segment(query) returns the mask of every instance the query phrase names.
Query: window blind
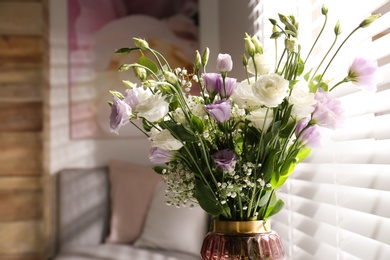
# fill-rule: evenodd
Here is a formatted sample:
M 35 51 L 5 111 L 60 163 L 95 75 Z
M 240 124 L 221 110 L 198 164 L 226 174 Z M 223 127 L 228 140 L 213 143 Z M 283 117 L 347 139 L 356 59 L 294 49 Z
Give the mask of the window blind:
M 307 47 L 307 41 L 313 42 L 323 23 L 324 17 L 321 13 L 322 3 L 329 7 L 328 29 L 313 52 L 313 64 L 317 64 L 327 50 L 334 38 L 333 27 L 340 17 L 342 32 L 338 44 L 365 18 L 374 13 L 382 13 L 381 17 L 370 26 L 360 30 L 350 38 L 333 64 L 333 69 L 325 74 L 325 78 L 345 76 L 350 63 L 356 55 L 362 56 L 377 60 L 383 77 L 376 93 L 371 94 L 359 90 L 351 84 L 343 85 L 332 92 L 342 101 L 346 111 L 346 119 L 343 127 L 331 133 L 329 139 L 320 149 L 314 150 L 307 160 L 300 164 L 278 194 L 285 201 L 286 207 L 273 218 L 272 226 L 282 237 L 288 260 L 320 260 L 347 259 L 386 260 L 390 259 L 390 43 L 390 5 L 388 0 L 355 1 L 351 0 L 335 1 L 264 1 L 251 1 L 254 7 L 254 27 L 258 29 L 255 34 L 262 40 L 266 51 L 273 48 L 274 43 L 269 38 L 272 28 L 267 18 L 275 18 L 277 13 L 295 14 L 300 22 L 303 49 Z

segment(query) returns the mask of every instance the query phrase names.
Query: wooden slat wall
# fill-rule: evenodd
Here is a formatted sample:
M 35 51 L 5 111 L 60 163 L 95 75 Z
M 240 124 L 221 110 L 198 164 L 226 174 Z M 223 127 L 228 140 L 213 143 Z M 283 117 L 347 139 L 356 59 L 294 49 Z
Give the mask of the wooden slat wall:
M 0 0 L 0 139 L 0 260 L 28 260 L 43 259 L 43 236 L 43 189 L 42 185 L 43 171 L 42 164 L 43 144 L 42 140 L 43 122 L 42 99 L 44 22 L 43 4 L 41 0 Z

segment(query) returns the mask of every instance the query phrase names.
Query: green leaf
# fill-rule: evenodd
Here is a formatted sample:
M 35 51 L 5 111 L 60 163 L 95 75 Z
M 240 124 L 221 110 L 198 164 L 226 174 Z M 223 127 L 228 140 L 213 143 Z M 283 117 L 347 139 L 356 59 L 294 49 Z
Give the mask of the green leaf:
M 264 175 L 264 180 L 267 184 L 273 175 L 275 166 L 275 162 L 276 156 L 281 152 L 275 149 L 272 149 L 261 168 L 262 171 L 261 171 Z
M 117 91 L 109 91 L 109 93 L 113 96 L 115 96 L 122 100 L 124 99 L 124 98 L 123 94 Z
M 188 131 L 184 126 L 180 124 L 180 125 L 173 122 L 165 122 L 167 126 L 168 130 L 170 130 L 170 132 L 175 134 L 176 138 L 177 138 L 182 141 L 191 142 L 192 142 L 196 141 L 196 137 L 193 133 Z
M 217 201 L 213 191 L 209 189 L 207 185 L 205 185 L 202 181 L 198 180 L 196 180 L 195 187 L 195 191 L 194 196 L 197 200 L 202 208 L 204 210 L 208 213 L 215 216 L 221 215 L 224 210 L 221 205 Z
M 297 68 L 296 75 L 299 76 L 303 73 L 304 69 L 304 65 L 305 65 L 302 59 L 300 57 L 298 64 L 297 63 Z
M 306 73 L 303 77 L 305 80 L 306 81 L 308 81 L 312 70 L 311 68 L 310 71 Z
M 292 122 L 286 126 L 281 131 L 279 136 L 282 138 L 288 138 L 293 131 L 294 131 L 296 123 L 294 120 L 293 122 Z
M 270 207 L 268 207 L 266 215 L 264 218 L 265 219 L 270 217 L 276 214 L 282 210 L 285 204 L 283 200 L 279 199 L 278 199 L 274 206 Z
M 198 133 L 203 133 L 204 129 L 204 125 L 201 119 L 198 117 L 194 115 L 193 115 L 191 119 L 191 122 L 194 127 Z
M 268 191 L 268 193 L 267 191 L 263 197 L 262 196 L 259 203 L 259 207 L 261 207 L 265 206 L 268 202 L 270 198 L 270 196 L 274 193 L 270 191 Z
M 134 49 L 130 48 L 121 48 L 117 50 L 114 52 L 117 54 L 127 54 L 129 53 Z
M 325 90 L 326 91 L 328 91 L 328 84 L 322 81 L 322 74 L 318 74 L 310 81 L 308 85 L 309 87 L 310 92 L 315 93 L 319 87 Z
M 155 172 L 159 174 L 163 174 L 163 172 L 167 169 L 164 167 L 160 166 L 156 166 L 152 168 Z
M 300 148 L 295 156 L 298 160 L 297 164 L 298 163 L 299 163 L 303 161 L 305 159 L 310 155 L 312 149 L 311 149 L 307 147 L 302 147 L 304 148 Z
M 291 105 L 289 105 L 289 106 L 285 112 L 285 114 L 284 114 L 281 122 L 281 126 L 280 126 L 282 130 L 286 127 L 290 120 L 290 118 L 293 106 Z
M 142 119 L 142 125 L 145 131 L 146 130 L 147 132 L 151 131 L 152 127 L 145 119 Z
M 146 57 L 147 56 L 142 55 L 139 59 L 138 62 L 139 64 L 144 66 L 148 68 L 155 73 L 159 72 L 158 71 L 158 67 L 153 61 Z M 149 70 L 148 72 L 147 70 L 148 75 L 150 74 Z

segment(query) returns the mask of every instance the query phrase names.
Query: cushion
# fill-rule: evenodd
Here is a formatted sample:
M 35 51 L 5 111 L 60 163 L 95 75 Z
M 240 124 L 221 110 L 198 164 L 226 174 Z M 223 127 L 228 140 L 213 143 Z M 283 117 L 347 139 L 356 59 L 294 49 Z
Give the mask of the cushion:
M 157 183 L 162 180 L 161 176 L 157 174 L 149 167 L 122 161 L 116 160 L 109 161 L 109 171 L 110 189 L 111 209 L 110 230 L 109 235 L 106 240 L 106 243 L 133 243 L 140 235 L 153 193 L 153 191 Z
M 169 206 L 165 204 L 166 199 L 165 195 L 166 185 L 164 182 L 160 182 L 156 187 L 153 198 L 148 211 L 143 231 L 141 235 L 133 245 L 137 247 L 168 250 L 187 253 L 194 255 L 200 256 L 200 252 L 203 240 L 207 232 L 208 220 L 208 216 L 206 212 L 197 205 L 193 208 L 189 207 L 184 207 L 178 208 L 173 206 Z
M 110 244 L 100 244 L 102 245 L 84 246 L 72 246 L 67 248 L 63 250 L 56 256 L 55 256 L 54 260 L 199 260 L 199 257 L 188 254 L 178 252 L 161 250 L 155 250 L 138 248 L 130 245 Z

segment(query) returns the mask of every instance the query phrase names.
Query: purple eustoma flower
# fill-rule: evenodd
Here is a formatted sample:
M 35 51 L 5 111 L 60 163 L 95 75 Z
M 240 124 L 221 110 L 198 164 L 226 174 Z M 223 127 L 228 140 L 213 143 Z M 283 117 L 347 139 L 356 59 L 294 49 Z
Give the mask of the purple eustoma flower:
M 344 118 L 344 111 L 339 100 L 330 96 L 329 92 L 324 91 L 322 88 L 319 88 L 315 95 L 315 100 L 317 100 L 317 104 L 315 105 L 315 109 L 312 114 L 312 118 L 316 124 L 320 126 L 332 129 L 336 129 L 342 122 Z
M 311 125 L 307 127 L 308 124 L 310 119 L 308 118 L 304 118 L 298 122 L 295 133 L 298 138 L 298 140 L 301 144 L 306 146 L 310 148 L 318 148 L 322 146 L 322 134 L 321 129 L 322 128 L 317 125 Z
M 217 70 L 221 72 L 229 72 L 231 71 L 233 66 L 233 62 L 231 56 L 228 54 L 219 54 L 217 58 L 216 67 Z
M 149 157 L 150 161 L 154 164 L 163 164 L 169 162 L 173 159 L 173 153 L 170 151 L 156 147 L 152 147 L 149 152 Z
M 226 149 L 219 151 L 216 153 L 212 155 L 212 158 L 217 167 L 218 168 L 224 171 L 233 171 L 236 163 L 236 153 L 230 150 Z
M 231 100 L 228 100 L 225 99 L 218 101 L 213 104 L 206 105 L 206 109 L 205 107 L 206 112 L 212 116 L 217 122 L 222 123 L 230 119 L 231 107 Z
M 362 89 L 372 92 L 376 92 L 376 84 L 378 79 L 377 76 L 378 65 L 376 61 L 368 60 L 364 58 L 360 57 L 356 57 L 350 66 L 349 69 L 348 75 L 346 79 L 352 82 Z
M 114 98 L 113 103 L 111 107 L 110 120 L 110 128 L 111 132 L 116 132 L 114 133 L 118 134 L 119 129 L 124 125 L 128 123 L 130 118 L 132 114 L 132 110 L 130 106 L 122 100 L 120 99 L 116 96 L 114 96 Z
M 219 88 L 219 93 L 221 97 L 222 98 L 229 98 L 232 94 L 237 85 L 238 85 L 237 80 L 238 79 L 234 78 L 226 77 L 225 80 L 225 88 L 222 83 L 222 85 L 220 89 Z
M 220 74 L 216 73 L 204 73 L 202 76 L 202 77 L 204 81 L 207 92 L 211 95 L 213 95 L 217 94 L 223 85 L 222 77 Z

